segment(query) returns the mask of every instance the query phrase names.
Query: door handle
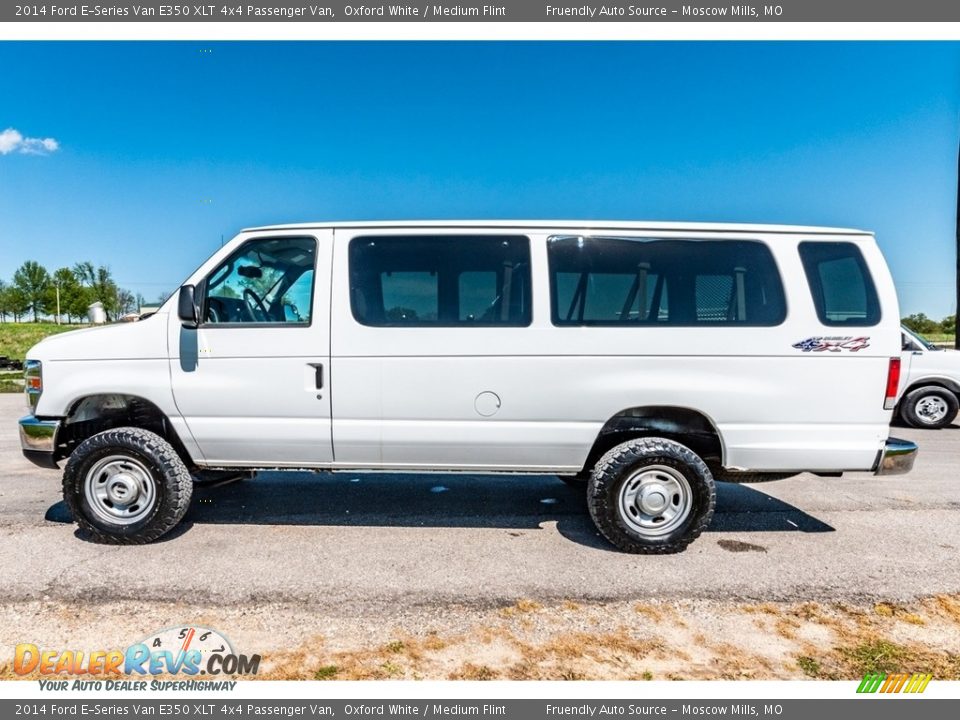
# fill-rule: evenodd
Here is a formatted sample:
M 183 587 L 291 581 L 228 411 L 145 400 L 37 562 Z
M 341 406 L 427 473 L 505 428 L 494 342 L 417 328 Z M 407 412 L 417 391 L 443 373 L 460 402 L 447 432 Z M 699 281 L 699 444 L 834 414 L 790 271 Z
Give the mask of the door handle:
M 317 390 L 323 389 L 323 363 L 310 364 L 315 370 L 315 385 Z

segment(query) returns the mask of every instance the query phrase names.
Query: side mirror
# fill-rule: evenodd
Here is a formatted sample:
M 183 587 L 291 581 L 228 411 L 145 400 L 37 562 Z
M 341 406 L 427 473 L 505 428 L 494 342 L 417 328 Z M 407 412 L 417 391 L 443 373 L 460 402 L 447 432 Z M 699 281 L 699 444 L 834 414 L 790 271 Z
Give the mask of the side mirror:
M 180 288 L 178 300 L 178 316 L 185 328 L 196 328 L 199 324 L 199 311 L 195 299 L 195 287 L 192 285 L 185 285 Z

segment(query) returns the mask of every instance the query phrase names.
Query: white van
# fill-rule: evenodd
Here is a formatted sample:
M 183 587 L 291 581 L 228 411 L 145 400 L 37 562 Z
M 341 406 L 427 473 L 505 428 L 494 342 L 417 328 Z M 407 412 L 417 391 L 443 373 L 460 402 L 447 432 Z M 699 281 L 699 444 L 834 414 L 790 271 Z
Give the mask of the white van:
M 46 468 L 65 458 L 64 496 L 79 525 L 104 542 L 141 543 L 155 540 L 175 526 L 187 510 L 195 477 L 214 470 L 298 469 L 492 473 L 550 473 L 585 482 L 591 515 L 606 539 L 629 553 L 663 553 L 681 550 L 707 527 L 715 506 L 715 479 L 750 478 L 759 473 L 871 471 L 882 475 L 910 470 L 917 446 L 887 438 L 901 363 L 898 304 L 890 274 L 872 235 L 863 231 L 806 227 L 618 222 L 478 222 L 288 224 L 245 230 L 207 260 L 157 313 L 137 322 L 56 335 L 31 348 L 25 373 L 31 415 L 19 421 L 25 455 Z
M 902 326 L 903 365 L 900 397 L 896 412 L 902 420 L 913 427 L 936 429 L 950 425 L 957 416 L 960 396 L 960 352 L 950 349 L 941 349 L 907 328 Z

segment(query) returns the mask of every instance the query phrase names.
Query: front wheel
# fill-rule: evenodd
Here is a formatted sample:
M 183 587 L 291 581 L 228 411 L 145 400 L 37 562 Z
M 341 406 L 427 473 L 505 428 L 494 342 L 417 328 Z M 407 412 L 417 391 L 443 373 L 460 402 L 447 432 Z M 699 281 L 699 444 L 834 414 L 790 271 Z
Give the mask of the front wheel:
M 905 422 L 915 428 L 939 429 L 948 426 L 956 417 L 958 410 L 958 401 L 956 395 L 951 391 L 945 388 L 937 386 L 927 386 L 914 389 L 906 395 L 903 400 L 900 413 Z
M 158 539 L 177 525 L 186 512 L 192 495 L 193 481 L 189 472 L 172 445 L 155 433 L 140 428 L 124 427 L 104 431 L 85 440 L 72 453 L 65 469 L 63 480 L 64 499 L 78 525 L 89 532 L 96 541 L 113 544 L 144 544 Z
M 640 554 L 663 554 L 680 552 L 703 532 L 712 518 L 716 501 L 714 480 L 704 461 L 687 447 L 674 441 L 658 438 L 645 438 L 626 442 L 613 448 L 601 458 L 595 467 L 588 484 L 588 507 L 595 524 L 607 540 L 623 551 Z

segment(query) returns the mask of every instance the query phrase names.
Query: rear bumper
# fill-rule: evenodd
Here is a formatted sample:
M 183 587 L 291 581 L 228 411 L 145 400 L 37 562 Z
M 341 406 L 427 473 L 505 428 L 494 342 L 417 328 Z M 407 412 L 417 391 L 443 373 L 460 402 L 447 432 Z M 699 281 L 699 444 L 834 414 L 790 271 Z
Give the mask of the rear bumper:
M 40 419 L 31 415 L 19 419 L 20 438 L 22 451 L 25 457 L 38 466 L 53 469 L 58 468 L 55 458 L 56 440 L 62 421 L 55 419 Z
M 895 475 L 908 473 L 912 470 L 918 451 L 918 446 L 910 441 L 893 438 L 888 438 L 883 449 L 880 453 L 874 472 L 877 475 Z

